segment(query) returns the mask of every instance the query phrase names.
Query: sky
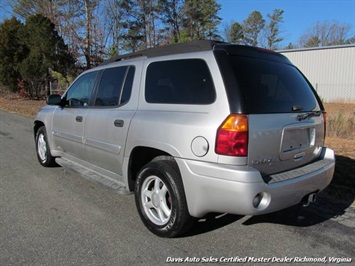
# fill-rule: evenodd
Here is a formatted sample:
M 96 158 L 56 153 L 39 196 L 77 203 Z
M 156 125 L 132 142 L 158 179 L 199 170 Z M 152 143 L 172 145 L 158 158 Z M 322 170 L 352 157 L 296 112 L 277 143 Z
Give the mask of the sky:
M 264 16 L 262 17 L 267 18 L 267 14 L 272 14 L 274 9 L 281 9 L 284 11 L 283 16 L 284 21 L 282 26 L 283 30 L 282 34 L 284 38 L 284 47 L 290 43 L 297 43 L 302 34 L 316 23 L 326 21 L 336 21 L 342 24 L 349 24 L 351 27 L 351 36 L 355 36 L 355 0 L 217 0 L 222 5 L 222 9 L 219 14 L 222 19 L 222 23 L 230 23 L 233 19 L 233 21 L 242 23 L 247 18 L 249 14 L 255 10 L 259 11 Z
M 282 36 L 284 37 L 283 46 L 285 46 L 292 42 L 296 44 L 303 33 L 317 22 L 330 21 L 336 21 L 342 24 L 349 24 L 351 27 L 351 36 L 355 36 L 355 0 L 216 0 L 223 6 L 218 15 L 223 19 L 220 26 L 221 32 L 225 24 L 229 24 L 233 21 L 242 23 L 247 18 L 249 14 L 255 10 L 259 11 L 267 19 L 267 14 L 271 14 L 275 8 L 285 10 L 283 15 L 284 21 L 282 28 Z M 8 3 L 12 0 L 0 0 L 0 23 L 6 18 L 11 18 L 11 9 Z

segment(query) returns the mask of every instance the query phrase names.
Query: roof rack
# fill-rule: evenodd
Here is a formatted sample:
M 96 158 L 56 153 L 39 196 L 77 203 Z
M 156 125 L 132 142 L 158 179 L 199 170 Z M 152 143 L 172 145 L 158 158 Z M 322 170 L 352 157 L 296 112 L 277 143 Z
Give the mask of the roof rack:
M 216 44 L 228 44 L 220 41 L 204 40 L 197 40 L 194 41 L 169 45 L 142 50 L 137 52 L 120 55 L 104 61 L 101 65 L 104 65 L 119 61 L 124 60 L 140 57 L 154 57 L 173 54 L 187 53 L 191 52 L 204 51 L 212 50 Z

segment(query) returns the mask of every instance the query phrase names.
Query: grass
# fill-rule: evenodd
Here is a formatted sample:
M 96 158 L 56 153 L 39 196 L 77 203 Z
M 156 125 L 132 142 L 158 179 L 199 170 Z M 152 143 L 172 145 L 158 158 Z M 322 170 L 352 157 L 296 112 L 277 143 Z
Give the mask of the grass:
M 342 202 L 355 207 L 355 117 L 355 104 L 339 102 L 334 103 L 325 103 L 325 107 L 327 112 L 327 132 L 326 145 L 330 147 L 335 151 L 336 157 L 336 166 L 334 176 L 331 184 L 324 192 L 328 198 L 337 202 Z
M 326 103 L 325 106 L 328 114 L 327 117 L 327 137 L 336 137 L 346 139 L 355 139 L 355 104 L 333 103 Z

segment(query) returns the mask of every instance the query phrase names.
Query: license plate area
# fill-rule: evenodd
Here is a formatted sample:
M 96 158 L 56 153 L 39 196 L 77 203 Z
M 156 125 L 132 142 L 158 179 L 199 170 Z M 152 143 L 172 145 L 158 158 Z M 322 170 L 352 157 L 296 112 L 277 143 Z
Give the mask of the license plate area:
M 283 132 L 281 145 L 280 150 L 280 159 L 285 160 L 293 158 L 294 160 L 294 156 L 303 152 L 307 153 L 307 151 L 313 148 L 315 143 L 315 127 L 286 127 Z

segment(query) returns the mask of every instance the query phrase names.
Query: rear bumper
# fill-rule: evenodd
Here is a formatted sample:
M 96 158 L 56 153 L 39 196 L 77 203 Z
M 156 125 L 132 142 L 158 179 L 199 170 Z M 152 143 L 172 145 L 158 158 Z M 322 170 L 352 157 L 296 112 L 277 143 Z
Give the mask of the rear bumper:
M 309 194 L 320 191 L 327 187 L 331 181 L 334 173 L 335 163 L 335 156 L 333 150 L 324 147 L 320 161 L 308 165 L 306 169 L 299 168 L 288 173 L 291 178 L 276 182 L 265 183 L 259 171 L 249 166 L 235 166 L 210 163 L 187 160 L 176 158 L 178 164 L 181 172 L 190 214 L 195 217 L 200 217 L 208 213 L 213 212 L 247 215 L 257 215 L 277 211 L 297 204 L 301 202 L 303 198 Z

